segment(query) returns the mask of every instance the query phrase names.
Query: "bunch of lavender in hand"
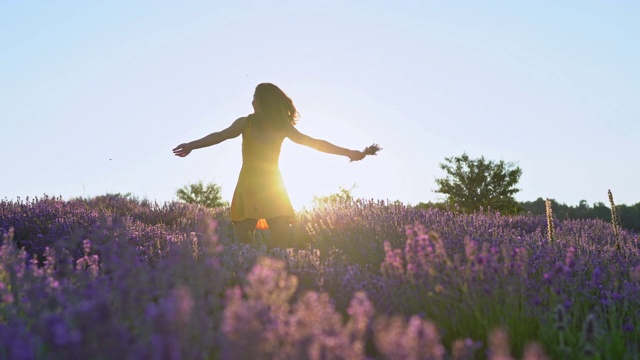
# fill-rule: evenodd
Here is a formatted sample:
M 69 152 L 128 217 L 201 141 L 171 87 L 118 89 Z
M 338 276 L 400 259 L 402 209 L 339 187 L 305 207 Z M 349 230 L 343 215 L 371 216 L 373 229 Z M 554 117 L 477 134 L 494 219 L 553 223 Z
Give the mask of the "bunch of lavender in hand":
M 377 155 L 377 152 L 383 149 L 379 146 L 380 145 L 374 143 L 373 145 L 366 147 L 363 151 L 364 154 L 367 155 Z
M 382 149 L 378 144 L 374 144 L 372 145 L 367 147 L 361 152 L 357 152 L 358 154 L 356 158 L 351 158 L 350 162 L 357 161 L 361 160 L 368 155 L 377 155 L 377 152 Z

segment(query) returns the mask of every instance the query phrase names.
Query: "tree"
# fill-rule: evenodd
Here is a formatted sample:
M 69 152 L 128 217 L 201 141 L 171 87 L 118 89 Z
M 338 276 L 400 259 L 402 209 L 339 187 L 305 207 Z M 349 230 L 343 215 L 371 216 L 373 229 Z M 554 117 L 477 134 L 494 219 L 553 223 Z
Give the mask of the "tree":
M 354 199 L 352 193 L 353 189 L 356 187 L 356 183 L 350 188 L 348 189 L 342 186 L 339 186 L 339 192 L 335 193 L 325 196 L 318 196 L 314 195 L 313 199 L 313 203 L 317 205 L 343 205 L 351 203 Z
M 445 203 L 428 201 L 430 202 L 424 203 L 426 202 L 419 202 L 417 205 L 413 206 L 414 209 L 429 210 L 433 208 L 441 210 L 448 210 L 447 208 L 447 204 Z
M 438 188 L 435 192 L 447 195 L 447 201 L 452 204 L 457 204 L 463 212 L 470 213 L 483 208 L 489 208 L 505 213 L 518 213 L 519 207 L 513 195 L 521 190 L 516 187 L 522 173 L 521 169 L 513 163 L 501 161 L 497 162 L 487 160 L 483 157 L 472 159 L 464 152 L 462 156 L 445 158 L 445 162 L 440 164 L 440 168 L 446 172 L 447 176 L 435 180 Z
M 176 195 L 181 200 L 188 203 L 202 205 L 209 208 L 215 208 L 228 206 L 228 202 L 222 200 L 220 193 L 222 189 L 217 185 L 211 182 L 205 186 L 202 181 L 196 182 L 198 183 L 186 185 L 176 191 Z

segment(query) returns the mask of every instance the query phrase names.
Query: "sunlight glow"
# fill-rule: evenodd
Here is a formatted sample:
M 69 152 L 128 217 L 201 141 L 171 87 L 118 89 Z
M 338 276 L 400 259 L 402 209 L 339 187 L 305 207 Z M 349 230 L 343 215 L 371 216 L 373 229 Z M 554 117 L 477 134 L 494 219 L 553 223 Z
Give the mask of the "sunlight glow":
M 343 158 L 321 153 L 292 144 L 285 143 L 281 154 L 280 167 L 293 207 L 297 210 L 311 206 L 314 196 L 324 196 L 338 192 L 340 186 L 349 188 L 353 186 L 353 176 L 354 168 L 347 160 Z

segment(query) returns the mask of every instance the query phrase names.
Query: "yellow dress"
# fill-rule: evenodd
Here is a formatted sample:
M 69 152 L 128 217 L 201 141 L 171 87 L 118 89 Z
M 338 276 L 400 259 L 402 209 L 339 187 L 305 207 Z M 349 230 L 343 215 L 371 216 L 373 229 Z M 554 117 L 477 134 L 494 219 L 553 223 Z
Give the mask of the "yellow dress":
M 293 220 L 294 212 L 279 169 L 278 164 L 281 147 L 285 134 L 263 134 L 257 133 L 256 122 L 260 120 L 254 115 L 248 115 L 242 135 L 242 153 L 243 163 L 233 197 L 231 207 L 231 218 L 232 222 L 242 221 L 248 219 L 267 219 L 279 216 L 286 216 Z

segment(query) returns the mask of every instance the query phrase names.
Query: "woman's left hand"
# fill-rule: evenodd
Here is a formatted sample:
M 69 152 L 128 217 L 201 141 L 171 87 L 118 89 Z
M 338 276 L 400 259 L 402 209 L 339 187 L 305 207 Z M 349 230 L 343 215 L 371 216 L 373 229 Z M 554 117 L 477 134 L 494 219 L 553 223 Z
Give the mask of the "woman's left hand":
M 186 156 L 193 150 L 189 144 L 190 143 L 184 143 L 177 146 L 177 147 L 173 149 L 173 153 L 177 156 L 184 157 Z

